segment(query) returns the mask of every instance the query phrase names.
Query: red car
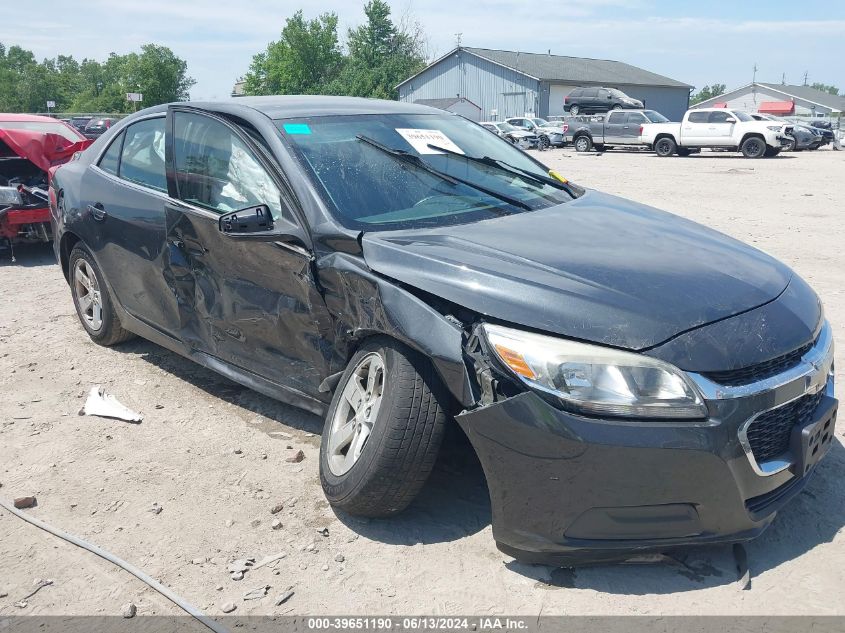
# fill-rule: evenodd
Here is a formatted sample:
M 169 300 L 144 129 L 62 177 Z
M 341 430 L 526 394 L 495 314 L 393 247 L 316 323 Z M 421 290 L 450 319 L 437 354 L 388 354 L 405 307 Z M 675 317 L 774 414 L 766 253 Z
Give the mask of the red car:
M 21 242 L 50 242 L 50 218 L 48 204 L 48 182 L 50 169 L 69 161 L 75 153 L 93 143 L 72 127 L 63 122 L 49 117 L 21 114 L 0 114 L 0 249 L 7 248 L 14 260 L 14 244 Z

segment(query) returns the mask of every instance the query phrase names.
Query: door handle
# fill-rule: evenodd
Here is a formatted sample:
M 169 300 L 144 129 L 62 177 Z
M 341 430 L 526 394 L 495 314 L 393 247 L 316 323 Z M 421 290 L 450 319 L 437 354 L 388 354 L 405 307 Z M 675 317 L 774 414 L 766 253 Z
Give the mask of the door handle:
M 89 212 L 92 216 L 94 220 L 99 221 L 103 221 L 107 218 L 107 213 L 102 204 L 98 202 L 92 205 L 88 205 L 87 208 Z

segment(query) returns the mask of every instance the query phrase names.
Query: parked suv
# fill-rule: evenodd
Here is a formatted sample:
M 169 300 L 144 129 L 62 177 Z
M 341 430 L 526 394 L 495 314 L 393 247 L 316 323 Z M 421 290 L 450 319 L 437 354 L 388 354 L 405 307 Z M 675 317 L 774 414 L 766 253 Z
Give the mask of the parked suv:
M 577 115 L 581 113 L 598 113 L 618 109 L 641 109 L 645 106 L 643 102 L 630 97 L 618 89 L 601 87 L 580 87 L 571 91 L 564 99 L 564 111 Z

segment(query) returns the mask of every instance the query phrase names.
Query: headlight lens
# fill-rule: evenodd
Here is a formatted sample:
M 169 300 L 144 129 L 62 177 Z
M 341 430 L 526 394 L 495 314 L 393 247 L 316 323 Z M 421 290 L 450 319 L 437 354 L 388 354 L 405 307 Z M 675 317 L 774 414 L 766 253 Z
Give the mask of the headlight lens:
M 782 126 L 776 125 L 771 125 L 767 126 L 767 129 L 773 131 L 780 131 L 782 128 Z
M 707 409 L 699 392 L 686 374 L 672 365 L 644 355 L 531 333 L 485 323 L 483 330 L 491 349 L 502 363 L 526 384 L 557 397 L 565 408 L 589 414 L 598 414 L 618 417 L 691 419 L 707 417 Z

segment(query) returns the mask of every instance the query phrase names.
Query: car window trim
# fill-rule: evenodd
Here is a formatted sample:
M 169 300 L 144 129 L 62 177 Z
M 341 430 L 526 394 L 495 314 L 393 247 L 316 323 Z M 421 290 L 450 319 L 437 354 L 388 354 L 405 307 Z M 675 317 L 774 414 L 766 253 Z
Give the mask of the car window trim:
M 120 123 L 126 122 L 126 125 L 121 126 L 120 131 L 113 135 L 116 136 L 124 131 L 133 124 L 150 119 L 165 117 L 165 113 L 159 112 L 139 117 L 137 119 L 128 117 Z M 91 166 L 98 166 L 104 154 L 111 146 L 111 142 L 108 142 L 98 153 L 91 162 Z M 113 126 L 109 131 L 115 130 L 117 128 Z M 165 130 L 165 139 L 167 135 Z
M 219 114 L 202 109 L 181 105 L 168 106 L 165 140 L 165 162 L 169 196 L 184 204 L 193 207 L 197 205 L 182 200 L 179 196 L 176 180 L 174 149 L 173 143 L 175 136 L 175 118 L 171 113 L 181 112 L 208 117 L 221 123 L 234 133 L 250 150 L 282 194 L 282 201 L 286 205 L 294 220 L 293 224 L 301 231 L 306 238 L 310 248 L 313 243 L 301 204 L 295 194 L 279 175 L 276 170 L 283 171 L 280 165 L 276 164 L 274 159 L 240 127 Z M 202 208 L 213 217 L 219 218 L 221 214 Z
M 120 147 L 118 148 L 117 161 L 117 169 L 115 174 L 112 174 L 119 178 L 120 166 L 122 159 L 123 147 L 126 135 L 124 127 L 117 135 L 119 138 Z M 106 148 L 101 152 L 100 157 L 96 162 L 95 166 L 102 171 L 106 173 L 110 173 L 99 166 L 105 156 L 118 140 L 117 138 L 113 138 L 106 146 Z

